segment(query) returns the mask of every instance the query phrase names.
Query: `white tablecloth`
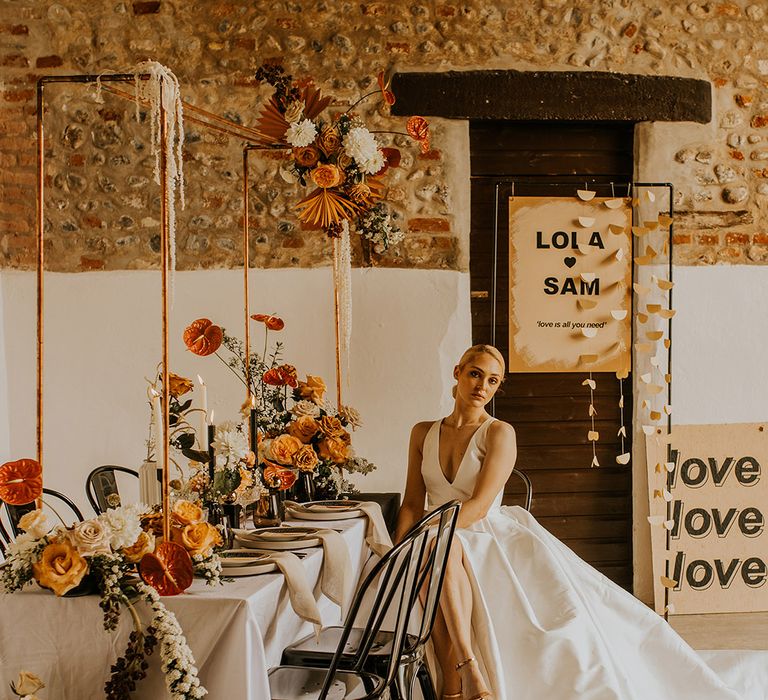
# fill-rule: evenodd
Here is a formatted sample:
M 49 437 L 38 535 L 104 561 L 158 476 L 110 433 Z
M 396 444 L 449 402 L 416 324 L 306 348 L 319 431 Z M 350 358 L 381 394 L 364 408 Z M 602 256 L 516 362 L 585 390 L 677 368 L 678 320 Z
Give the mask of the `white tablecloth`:
M 208 587 L 198 579 L 184 595 L 162 599 L 167 607 L 177 615 L 196 660 L 202 684 L 208 689 L 211 700 L 269 700 L 267 668 L 279 664 L 284 647 L 312 630 L 311 625 L 300 620 L 292 610 L 282 574 L 276 573 L 242 578 L 215 588 Z M 103 687 L 110 674 L 110 666 L 124 650 L 132 626 L 129 614 L 123 608 L 119 630 L 112 633 L 104 631 L 97 597 L 59 598 L 33 585 L 21 593 L 0 596 L 0 689 L 6 688 L 22 669 L 34 673 L 43 679 L 47 686 L 40 696 L 57 700 L 96 700 L 104 697 Z M 340 529 L 349 548 L 352 568 L 359 574 L 370 552 L 364 541 L 366 520 L 357 519 L 314 524 Z M 324 624 L 334 624 L 340 621 L 340 609 L 320 593 L 319 577 L 322 561 L 322 548 L 314 548 L 302 561 L 314 590 Z M 167 699 L 157 648 L 151 657 L 148 677 L 140 682 L 134 695 L 137 700 Z

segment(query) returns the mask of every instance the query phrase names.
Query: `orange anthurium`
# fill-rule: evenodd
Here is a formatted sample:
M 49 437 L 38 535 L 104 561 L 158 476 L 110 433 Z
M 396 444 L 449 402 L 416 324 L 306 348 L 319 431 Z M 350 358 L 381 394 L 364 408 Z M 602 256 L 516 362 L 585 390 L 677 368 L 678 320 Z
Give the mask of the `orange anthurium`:
M 36 460 L 28 459 L 21 459 L 16 461 L 4 463 L 0 469 L 0 500 L 4 501 L 10 505 L 18 506 L 27 504 L 39 498 L 42 493 L 42 467 Z
M 180 545 L 174 542 L 162 542 L 156 549 L 154 553 L 145 554 L 140 563 L 139 568 L 140 575 L 145 582 L 155 588 L 159 594 L 164 596 L 176 595 L 187 589 L 193 581 L 193 565 L 189 553 Z
M 297 372 L 295 367 L 289 364 L 284 364 L 277 367 L 277 369 L 283 379 L 284 383 L 294 388 L 298 386 Z
M 280 490 L 285 490 L 291 487 L 295 483 L 297 476 L 292 470 L 267 461 L 263 474 L 264 480 L 268 487 L 272 488 L 276 488 Z
M 391 84 L 391 77 L 385 81 L 385 73 L 383 70 L 378 73 L 377 81 L 382 94 L 382 98 L 387 105 L 393 105 L 396 100 L 394 93 L 389 89 Z
M 286 326 L 283 320 L 276 316 L 263 314 L 255 314 L 250 317 L 256 321 L 263 322 L 268 330 L 279 331 L 281 330 Z
M 420 143 L 420 149 L 423 154 L 429 151 L 430 145 L 429 123 L 423 117 L 417 116 L 411 116 L 406 123 L 406 128 L 407 132 L 412 138 Z
M 207 356 L 216 352 L 223 342 L 223 332 L 220 326 L 214 324 L 208 319 L 202 318 L 196 320 L 185 329 L 183 336 L 184 343 L 190 351 L 199 356 Z
M 278 368 L 273 368 L 266 371 L 262 376 L 262 380 L 265 384 L 273 386 L 284 386 L 286 382 L 282 374 Z

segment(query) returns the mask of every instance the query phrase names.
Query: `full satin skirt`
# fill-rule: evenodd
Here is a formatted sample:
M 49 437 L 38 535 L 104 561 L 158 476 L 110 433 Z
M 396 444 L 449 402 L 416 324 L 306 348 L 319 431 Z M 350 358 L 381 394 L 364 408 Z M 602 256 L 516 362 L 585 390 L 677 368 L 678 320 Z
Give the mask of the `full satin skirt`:
M 471 528 L 458 531 L 473 592 L 473 647 L 497 700 L 739 700 L 741 696 L 727 686 L 658 615 L 579 558 L 521 507 L 497 507 Z

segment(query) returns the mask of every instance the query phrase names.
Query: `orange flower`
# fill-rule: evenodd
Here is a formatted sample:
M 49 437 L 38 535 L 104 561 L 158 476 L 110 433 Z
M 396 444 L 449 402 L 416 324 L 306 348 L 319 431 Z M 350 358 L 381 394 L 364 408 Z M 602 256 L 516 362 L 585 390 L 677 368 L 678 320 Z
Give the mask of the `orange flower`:
M 88 565 L 86 561 L 67 540 L 48 544 L 43 550 L 39 560 L 32 565 L 33 574 L 40 586 L 53 590 L 57 596 L 61 596 L 79 585 L 88 570 Z
M 40 497 L 42 493 L 42 467 L 37 461 L 30 459 L 21 459 L 16 461 L 4 463 L 0 469 L 0 500 L 15 506 L 24 505 L 33 501 Z
M 183 335 L 184 342 L 188 349 L 195 354 L 201 356 L 207 356 L 216 352 L 223 342 L 223 331 L 219 326 L 215 325 L 208 319 L 202 318 L 195 321 L 186 328 Z
M 316 148 L 310 145 L 305 147 L 295 148 L 292 151 L 295 162 L 300 166 L 306 168 L 311 168 L 318 162 L 320 154 Z
M 385 73 L 383 70 L 378 73 L 377 81 L 382 94 L 382 98 L 385 103 L 390 106 L 394 104 L 396 100 L 394 93 L 389 88 L 391 84 L 391 77 L 385 81 Z
M 411 116 L 406 123 L 406 128 L 407 132 L 412 138 L 420 143 L 420 149 L 422 153 L 428 152 L 430 147 L 430 140 L 429 125 L 426 119 L 419 116 Z
M 139 536 L 134 544 L 122 550 L 123 555 L 128 562 L 132 563 L 136 563 L 140 562 L 144 555 L 152 551 L 155 545 L 155 538 L 153 534 L 142 530 Z
M 182 396 L 192 390 L 194 386 L 193 382 L 186 378 L 171 372 L 169 374 L 169 388 L 171 396 L 177 398 Z
M 173 528 L 171 531 L 171 541 L 180 544 L 188 552 L 190 556 L 200 555 L 205 557 L 209 555 L 214 546 L 221 545 L 222 541 L 221 535 L 216 527 L 207 522 L 202 522 L 195 524 L 187 525 L 181 528 Z
M 307 375 L 307 381 L 305 382 L 298 381 L 298 390 L 301 398 L 310 400 L 317 404 L 320 404 L 326 391 L 326 385 L 321 377 L 311 375 Z
M 177 501 L 172 508 L 172 520 L 180 525 L 187 525 L 199 523 L 203 517 L 203 511 L 199 506 L 189 501 L 181 499 Z
M 337 438 L 326 438 L 318 444 L 318 451 L 321 458 L 339 464 L 346 462 L 349 457 L 349 448 L 344 440 Z
M 176 595 L 184 591 L 191 585 L 193 578 L 193 566 L 190 555 L 181 545 L 173 542 L 162 542 L 156 549 L 154 553 L 146 553 L 139 564 L 139 571 L 142 579 L 148 584 L 154 587 L 160 595 Z
M 331 438 L 337 438 L 345 433 L 344 429 L 339 419 L 334 416 L 325 415 L 320 418 L 319 427 L 324 436 Z
M 385 147 L 381 149 L 385 162 L 383 168 L 375 175 L 380 176 L 390 168 L 397 168 L 401 161 L 401 154 L 398 148 Z
M 302 447 L 302 442 L 297 438 L 288 434 L 281 434 L 272 440 L 269 449 L 269 458 L 284 465 L 290 465 L 294 454 Z
M 279 331 L 285 327 L 284 321 L 277 316 L 261 314 L 251 315 L 251 319 L 259 322 L 263 322 L 268 330 Z
M 320 426 L 312 416 L 304 415 L 297 418 L 288 425 L 288 433 L 298 439 L 305 444 L 309 443 L 319 430 Z
M 312 472 L 318 464 L 319 460 L 315 451 L 312 446 L 307 444 L 302 447 L 299 451 L 294 454 L 293 459 L 293 464 L 299 471 L 306 472 Z
M 333 127 L 327 124 L 321 131 L 317 141 L 320 148 L 327 157 L 339 150 L 341 143 L 341 138 L 337 130 Z
M 278 368 L 273 368 L 266 371 L 262 376 L 262 380 L 265 384 L 273 386 L 284 386 L 286 382 L 284 377 Z
M 341 172 L 334 164 L 323 164 L 316 167 L 310 174 L 312 180 L 319 188 L 327 189 L 336 187 L 340 184 L 342 179 Z
M 285 490 L 291 487 L 295 482 L 297 478 L 296 474 L 291 470 L 272 463 L 268 462 L 263 474 L 265 484 L 271 488 L 276 488 L 280 490 Z
M 283 364 L 277 368 L 284 380 L 284 383 L 292 387 L 292 388 L 296 388 L 298 383 L 297 374 L 296 368 L 289 364 Z

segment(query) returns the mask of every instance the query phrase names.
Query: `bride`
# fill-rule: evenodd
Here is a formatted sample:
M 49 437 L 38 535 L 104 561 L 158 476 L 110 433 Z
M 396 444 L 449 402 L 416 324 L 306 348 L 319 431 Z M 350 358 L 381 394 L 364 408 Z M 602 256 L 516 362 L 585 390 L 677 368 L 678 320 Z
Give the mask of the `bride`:
M 407 484 L 395 534 L 398 541 L 423 514 L 426 497 L 429 510 L 455 498 L 462 502 L 438 615 L 432 639 L 443 677 L 443 698 L 447 700 L 673 700 L 738 700 L 739 695 L 729 688 L 660 617 L 583 561 L 519 507 L 501 507 L 503 490 L 516 460 L 516 441 L 513 426 L 489 416 L 485 408 L 505 378 L 505 363 L 500 351 L 489 345 L 475 345 L 466 351 L 455 369 L 454 410 L 446 419 L 415 424 L 410 439 Z

